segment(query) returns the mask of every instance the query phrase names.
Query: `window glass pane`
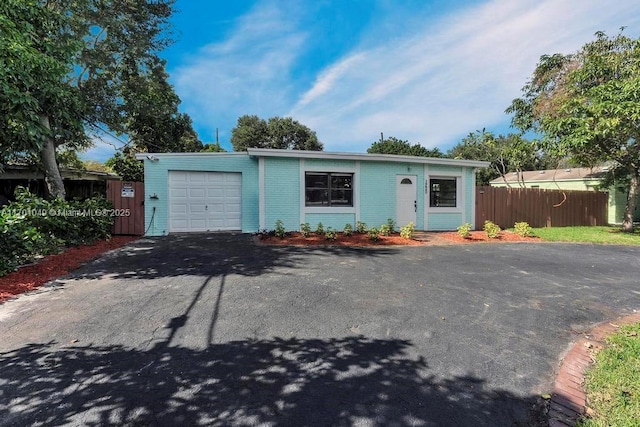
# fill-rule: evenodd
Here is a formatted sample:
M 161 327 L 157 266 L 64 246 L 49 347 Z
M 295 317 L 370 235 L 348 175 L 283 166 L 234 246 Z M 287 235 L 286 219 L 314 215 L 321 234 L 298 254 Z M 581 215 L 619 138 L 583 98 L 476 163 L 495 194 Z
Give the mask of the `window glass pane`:
M 306 206 L 353 206 L 353 174 L 337 173 L 305 172 L 305 202 Z
M 350 206 L 352 205 L 352 189 L 331 189 L 331 205 Z
M 456 178 L 430 178 L 430 207 L 457 207 L 457 182 Z
M 328 181 L 329 175 L 325 173 L 321 174 L 313 173 L 307 173 L 306 175 L 305 184 L 307 188 L 324 188 L 328 189 Z

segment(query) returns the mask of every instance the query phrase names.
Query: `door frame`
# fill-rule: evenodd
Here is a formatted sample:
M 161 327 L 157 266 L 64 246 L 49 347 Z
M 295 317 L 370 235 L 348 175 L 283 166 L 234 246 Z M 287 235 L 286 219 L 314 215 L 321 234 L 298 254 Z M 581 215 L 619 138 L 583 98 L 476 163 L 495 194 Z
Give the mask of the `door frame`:
M 412 208 L 413 210 L 413 217 L 412 221 L 417 227 L 418 192 L 418 175 L 414 174 L 397 174 L 396 177 L 396 204 L 396 221 L 398 228 L 407 224 L 400 224 L 400 215 L 399 217 L 400 209 L 399 198 L 401 185 L 408 185 L 406 184 L 401 184 L 401 181 L 406 178 L 410 178 L 414 189 L 413 200 L 414 200 Z

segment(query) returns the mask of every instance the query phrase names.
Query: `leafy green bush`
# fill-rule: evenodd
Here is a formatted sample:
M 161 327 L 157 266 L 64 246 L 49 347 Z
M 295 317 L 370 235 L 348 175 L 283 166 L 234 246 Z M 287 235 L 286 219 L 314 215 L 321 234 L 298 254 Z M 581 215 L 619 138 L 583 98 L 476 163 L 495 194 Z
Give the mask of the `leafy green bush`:
M 275 226 L 275 234 L 278 238 L 282 239 L 284 238 L 286 234 L 286 230 L 282 221 L 281 220 L 277 220 Z
M 315 231 L 317 235 L 324 235 L 324 227 L 322 223 L 323 222 L 319 222 Z
M 472 226 L 470 223 L 465 223 L 458 227 L 457 226 L 457 231 L 460 236 L 466 239 L 470 237 Z
M 382 226 L 381 224 L 379 231 L 380 235 L 384 236 L 388 236 L 391 234 L 392 230 L 389 226 L 388 224 L 383 224 Z
M 514 225 L 514 229 L 516 233 L 517 234 L 522 237 L 530 237 L 532 234 L 532 227 L 526 222 L 516 222 Z
M 367 232 L 368 228 L 366 223 L 359 221 L 357 221 L 356 224 L 356 232 L 360 234 L 363 234 Z
M 395 225 L 395 221 L 391 218 L 388 218 L 387 223 L 387 225 L 391 233 L 393 233 L 395 229 L 396 223 Z
M 411 239 L 415 230 L 415 226 L 413 222 L 409 222 L 408 224 L 400 228 L 400 233 L 401 237 L 408 239 Z
M 325 239 L 328 240 L 334 241 L 337 237 L 337 233 L 332 227 L 328 227 L 325 232 Z
M 379 240 L 379 233 L 377 228 L 373 227 L 372 228 L 368 230 L 368 237 L 370 240 L 377 241 Z
M 112 206 L 104 197 L 96 197 L 82 201 L 76 200 L 68 202 L 61 199 L 45 200 L 32 194 L 27 189 L 19 188 L 15 191 L 16 200 L 0 210 L 0 272 L 0 276 L 14 270 L 18 266 L 33 259 L 37 256 L 58 252 L 62 247 L 91 243 L 109 237 L 113 223 Z
M 353 228 L 351 224 L 350 223 L 346 223 L 344 228 L 343 231 L 344 236 L 351 236 L 353 233 Z
M 499 226 L 491 221 L 487 220 L 484 224 L 483 229 L 486 233 L 489 238 L 493 239 L 498 238 L 501 230 Z
M 311 234 L 311 229 L 309 223 L 303 223 L 300 225 L 301 233 L 305 238 L 310 236 Z

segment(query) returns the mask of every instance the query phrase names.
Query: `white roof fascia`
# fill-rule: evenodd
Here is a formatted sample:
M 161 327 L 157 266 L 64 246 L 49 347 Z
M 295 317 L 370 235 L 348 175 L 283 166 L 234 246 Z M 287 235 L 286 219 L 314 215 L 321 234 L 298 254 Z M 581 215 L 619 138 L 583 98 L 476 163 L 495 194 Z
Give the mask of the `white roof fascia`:
M 465 160 L 412 156 L 408 156 L 384 154 L 373 154 L 351 153 L 296 150 L 262 149 L 254 148 L 250 148 L 246 150 L 250 156 L 261 157 L 277 157 L 300 158 L 343 160 L 366 161 L 380 161 L 425 164 L 435 164 L 453 166 L 460 166 L 484 168 L 489 166 L 490 162 L 483 161 Z
M 175 153 L 138 153 L 134 155 L 137 160 L 144 160 L 149 158 L 147 157 L 154 157 L 158 158 L 167 157 L 176 157 L 174 156 L 183 157 L 211 157 L 234 156 L 247 156 L 247 152 L 179 152 Z

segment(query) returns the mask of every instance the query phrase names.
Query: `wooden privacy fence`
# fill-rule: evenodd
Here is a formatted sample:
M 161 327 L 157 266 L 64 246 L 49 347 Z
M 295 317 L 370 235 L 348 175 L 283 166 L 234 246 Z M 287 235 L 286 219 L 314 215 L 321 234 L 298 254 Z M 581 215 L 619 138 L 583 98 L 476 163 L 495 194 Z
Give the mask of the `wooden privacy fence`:
M 114 222 L 112 234 L 117 235 L 144 235 L 144 183 L 140 182 L 108 181 L 107 186 L 107 199 L 113 203 L 114 208 L 112 214 L 114 218 Z
M 607 225 L 608 193 L 592 191 L 579 191 L 549 190 L 533 188 L 476 187 L 476 228 L 481 229 L 485 220 L 490 220 L 504 228 L 512 228 L 515 222 L 526 222 L 533 227 L 590 226 Z

